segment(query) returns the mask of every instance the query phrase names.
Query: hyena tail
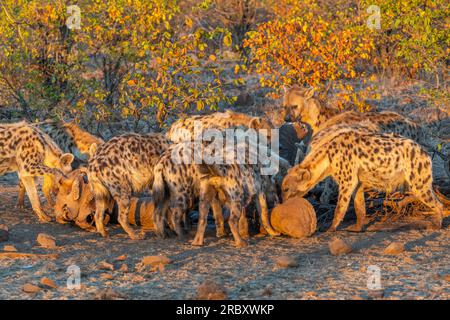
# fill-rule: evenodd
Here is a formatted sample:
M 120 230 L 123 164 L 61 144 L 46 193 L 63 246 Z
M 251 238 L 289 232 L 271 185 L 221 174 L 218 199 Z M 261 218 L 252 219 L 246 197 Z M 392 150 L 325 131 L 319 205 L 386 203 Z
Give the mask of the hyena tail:
M 155 174 L 152 189 L 152 197 L 155 204 L 155 208 L 153 216 L 153 220 L 155 228 L 155 232 L 158 237 L 164 238 L 166 234 L 165 226 L 166 224 L 166 213 L 168 206 L 169 198 L 169 194 L 166 183 L 164 179 L 163 170 L 158 170 L 158 168 L 155 168 Z

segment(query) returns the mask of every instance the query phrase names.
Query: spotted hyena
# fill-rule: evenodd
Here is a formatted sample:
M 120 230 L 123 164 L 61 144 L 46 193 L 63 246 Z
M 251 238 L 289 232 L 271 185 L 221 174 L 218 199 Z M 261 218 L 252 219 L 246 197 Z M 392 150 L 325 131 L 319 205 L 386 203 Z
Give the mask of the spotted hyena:
M 71 164 L 74 158 L 73 154 L 67 153 L 63 153 L 50 137 L 42 131 L 34 126 L 23 121 L 15 124 L 0 124 L 0 174 L 16 171 L 28 195 L 33 209 L 38 216 L 41 222 L 50 221 L 51 219 L 41 208 L 40 202 L 35 183 L 35 177 L 40 176 L 51 176 L 53 179 L 44 180 L 43 193 L 49 194 L 52 187 L 48 182 L 54 179 L 59 182 L 64 174 L 71 171 Z
M 430 208 L 435 215 L 435 225 L 440 227 L 442 222 L 443 206 L 436 196 L 432 188 L 432 165 L 430 157 L 420 145 L 410 139 L 392 134 L 382 134 L 370 132 L 360 128 L 348 127 L 340 130 L 331 138 L 326 141 L 318 148 L 312 149 L 301 164 L 291 169 L 283 181 L 283 199 L 287 199 L 295 195 L 302 196 L 322 180 L 329 176 L 335 180 L 339 187 L 338 201 L 332 225 L 328 231 L 334 231 L 342 220 L 347 210 L 351 197 L 354 192 L 354 205 L 357 218 L 356 224 L 348 229 L 354 231 L 361 231 L 365 224 L 366 209 L 365 209 L 364 190 L 373 189 L 389 193 L 405 186 L 422 202 Z
M 90 151 L 95 146 L 102 144 L 104 141 L 84 130 L 73 121 L 69 122 L 61 121 L 48 121 L 38 125 L 32 124 L 37 126 L 50 137 L 63 152 L 74 154 L 74 160 L 71 166 L 76 168 L 83 164 L 87 163 Z M 54 206 L 55 204 L 51 195 L 54 183 L 48 175 L 44 179 L 44 184 L 46 187 L 43 191 L 49 205 Z M 24 202 L 25 188 L 23 183 L 19 182 L 19 193 L 17 206 L 20 208 L 24 208 Z
M 300 121 L 307 123 L 311 129 L 311 133 L 303 142 L 307 144 L 315 140 L 321 140 L 317 135 L 323 135 L 336 130 L 335 126 L 346 126 L 361 125 L 365 126 L 368 130 L 380 133 L 394 133 L 412 139 L 426 148 L 428 152 L 435 152 L 443 142 L 428 133 L 423 127 L 411 120 L 395 112 L 386 111 L 378 112 L 369 112 L 361 113 L 353 111 L 348 111 L 340 113 L 337 110 L 321 104 L 318 100 L 314 98 L 314 89 L 307 89 L 294 86 L 285 91 L 283 102 L 284 107 L 287 114 L 286 119 Z M 332 182 L 329 180 L 325 182 L 324 191 L 321 196 L 320 200 L 324 203 L 328 203 L 335 192 Z M 441 153 L 437 153 L 444 161 L 448 161 L 448 156 Z
M 204 161 L 193 162 L 194 152 L 204 151 L 205 144 L 201 144 L 199 149 L 188 140 L 171 146 L 162 156 L 155 168 L 155 178 L 153 188 L 153 195 L 156 205 L 154 220 L 157 232 L 160 236 L 164 236 L 166 211 L 169 206 L 172 213 L 173 224 L 178 234 L 183 234 L 180 225 L 187 210 L 193 207 L 198 201 L 200 214 L 199 223 L 193 245 L 202 245 L 206 222 L 206 218 L 211 207 L 215 218 L 218 236 L 224 236 L 224 222 L 221 209 L 222 204 L 228 206 L 231 212 L 229 224 L 237 245 L 244 245 L 237 229 L 237 220 L 240 221 L 241 230 L 246 233 L 246 217 L 240 220 L 241 212 L 255 196 L 257 196 L 263 225 L 270 234 L 277 234 L 270 225 L 267 209 L 265 191 L 272 196 L 276 193 L 274 188 L 270 189 L 273 184 L 268 177 L 261 177 L 260 173 L 255 171 L 256 166 L 235 163 L 231 164 L 214 164 L 206 165 Z M 200 154 L 199 159 L 204 160 Z M 189 155 L 186 160 L 185 155 Z
M 123 228 L 132 239 L 139 239 L 143 237 L 143 234 L 138 234 L 132 230 L 128 222 L 127 215 L 129 209 L 132 192 L 140 192 L 152 185 L 153 176 L 153 170 L 161 155 L 169 146 L 169 143 L 163 134 L 153 134 L 144 135 L 134 134 L 125 134 L 111 139 L 98 147 L 96 151 L 89 160 L 88 167 L 88 178 L 95 200 L 95 222 L 97 230 L 102 236 L 107 236 L 103 223 L 105 211 L 111 198 L 115 200 L 119 208 L 118 221 Z
M 209 129 L 223 129 L 241 126 L 257 130 L 262 129 L 267 130 L 267 134 L 270 135 L 270 131 L 273 127 L 270 122 L 262 118 L 250 116 L 246 114 L 233 112 L 233 111 L 228 110 L 224 112 L 218 112 L 207 115 L 198 115 L 183 119 L 178 120 L 172 124 L 167 133 L 167 137 L 174 143 L 196 139 L 195 125 L 201 124 L 200 130 Z
M 247 245 L 242 236 L 248 237 L 248 231 L 247 220 L 245 214 L 245 210 L 252 201 L 256 200 L 257 209 L 261 220 L 262 226 L 269 235 L 276 236 L 281 234 L 274 230 L 270 223 L 267 201 L 267 197 L 276 194 L 275 181 L 268 176 L 260 174 L 259 166 L 240 164 L 233 164 L 229 165 L 216 165 L 212 168 L 207 166 L 211 173 L 207 183 L 215 189 L 208 196 L 218 198 L 222 206 L 226 206 L 230 212 L 229 225 L 235 241 L 236 246 L 241 247 Z M 202 245 L 205 231 L 207 215 L 211 201 L 206 197 L 200 200 L 199 209 L 199 224 L 194 242 L 196 244 Z
M 63 179 L 59 187 L 54 207 L 56 221 L 63 224 L 70 222 L 74 222 L 78 226 L 83 229 L 90 231 L 95 231 L 96 229 L 88 222 L 88 218 L 92 217 L 95 213 L 95 202 L 94 195 L 91 189 L 88 181 L 87 170 L 86 168 L 78 168 L 67 174 L 67 178 Z M 114 206 L 114 202 L 111 198 L 106 206 L 108 211 L 111 212 Z

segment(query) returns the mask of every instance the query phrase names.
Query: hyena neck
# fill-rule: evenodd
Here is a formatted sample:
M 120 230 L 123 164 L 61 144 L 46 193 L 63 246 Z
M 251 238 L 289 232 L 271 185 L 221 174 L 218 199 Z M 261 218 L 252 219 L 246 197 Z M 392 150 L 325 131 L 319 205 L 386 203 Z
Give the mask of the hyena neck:
M 78 150 L 82 153 L 89 153 L 90 148 L 93 143 L 95 143 L 99 145 L 103 143 L 103 140 L 94 136 L 78 127 L 77 125 L 70 123 L 70 124 L 66 126 Z
M 315 102 L 320 110 L 314 125 L 312 125 L 314 133 L 317 133 L 317 130 L 326 122 L 338 114 L 338 111 L 328 106 Z
M 307 156 L 302 164 L 302 166 L 309 169 L 311 175 L 310 182 L 311 187 L 316 185 L 320 182 L 326 178 L 331 175 L 330 164 L 329 158 L 327 152 L 326 153 L 327 147 L 314 150 Z

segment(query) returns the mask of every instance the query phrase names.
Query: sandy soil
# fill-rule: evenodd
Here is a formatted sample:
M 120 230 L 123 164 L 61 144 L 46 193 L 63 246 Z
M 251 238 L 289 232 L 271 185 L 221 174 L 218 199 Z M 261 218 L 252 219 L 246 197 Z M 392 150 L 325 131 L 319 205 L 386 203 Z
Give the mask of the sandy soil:
M 367 299 L 380 296 L 367 289 L 368 267 L 374 265 L 380 268 L 384 299 L 450 299 L 450 241 L 449 218 L 445 219 L 444 228 L 438 231 L 426 230 L 404 230 L 355 233 L 339 231 L 334 235 L 319 232 L 307 239 L 252 237 L 247 248 L 237 249 L 232 246 L 231 237 L 216 239 L 211 227 L 204 247 L 198 248 L 176 239 L 158 240 L 149 232 L 145 241 L 131 241 L 118 226 L 109 226 L 110 238 L 104 240 L 96 234 L 83 231 L 71 225 L 60 225 L 56 223 L 39 224 L 28 203 L 23 212 L 15 208 L 17 193 L 14 176 L 9 175 L 0 178 L 0 223 L 9 226 L 9 241 L 0 243 L 0 253 L 5 245 L 13 245 L 19 252 L 41 254 L 58 253 L 57 259 L 0 259 L 0 299 L 90 299 L 113 298 L 140 299 L 195 299 L 199 285 L 209 278 L 219 284 L 227 292 L 229 299 Z M 173 261 L 162 270 L 141 270 L 138 265 L 142 258 L 151 255 L 166 255 Z M 354 249 L 351 253 L 339 256 L 330 255 L 328 244 L 333 236 L 337 236 L 346 241 Z M 71 290 L 66 286 L 69 275 L 66 271 L 70 265 L 77 265 L 81 271 L 81 289 Z M 36 240 L 38 233 L 46 233 L 56 238 L 57 249 L 45 249 L 38 246 Z M 384 255 L 383 250 L 392 242 L 404 243 L 405 251 L 396 255 Z M 298 267 L 284 268 L 277 266 L 278 258 L 283 255 L 290 256 L 298 262 Z M 43 288 L 40 281 L 44 276 L 52 280 L 58 285 L 56 289 Z M 23 292 L 22 287 L 28 283 L 40 286 L 41 290 L 32 294 Z M 114 270 L 104 270 L 104 262 L 110 263 Z M 125 254 L 125 260 L 119 262 L 114 259 Z M 129 271 L 122 269 L 124 263 Z

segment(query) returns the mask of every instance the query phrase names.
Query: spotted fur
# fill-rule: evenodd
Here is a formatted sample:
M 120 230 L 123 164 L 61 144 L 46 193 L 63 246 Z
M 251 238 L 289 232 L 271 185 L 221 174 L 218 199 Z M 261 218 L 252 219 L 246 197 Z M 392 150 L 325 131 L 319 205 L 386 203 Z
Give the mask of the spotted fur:
M 75 157 L 71 167 L 78 168 L 81 164 L 86 164 L 89 157 L 89 153 L 92 147 L 103 143 L 103 140 L 95 136 L 80 128 L 74 121 L 70 122 L 58 121 L 51 121 L 38 124 L 39 125 L 31 124 L 29 125 L 36 126 L 48 135 L 64 153 L 72 153 Z M 53 181 L 48 177 L 46 177 L 44 183 L 46 189 L 44 192 L 46 198 L 49 205 L 53 207 L 55 204 L 52 197 L 51 191 L 55 189 Z M 20 208 L 24 208 L 24 202 L 25 188 L 22 182 L 19 181 L 19 193 L 17 206 Z
M 199 131 L 206 129 L 223 129 L 241 126 L 257 130 L 264 129 L 268 130 L 269 135 L 272 128 L 270 122 L 262 118 L 250 116 L 242 113 L 238 113 L 228 110 L 225 112 L 218 112 L 207 115 L 198 115 L 183 119 L 178 120 L 172 124 L 167 133 L 167 137 L 174 143 L 197 139 L 195 127 L 196 123 L 201 123 L 201 127 Z
M 220 207 L 224 205 L 230 209 L 231 213 L 229 224 L 237 245 L 245 245 L 237 229 L 237 221 L 239 220 L 240 229 L 245 235 L 247 231 L 245 215 L 241 220 L 241 212 L 255 196 L 257 196 L 263 225 L 270 234 L 276 234 L 269 223 L 265 193 L 275 194 L 274 185 L 269 176 L 261 176 L 257 165 L 232 164 L 222 165 L 207 165 L 203 162 L 195 163 L 189 160 L 194 158 L 194 153 L 199 151 L 192 142 L 186 141 L 171 146 L 162 156 L 155 168 L 155 178 L 153 186 L 153 195 L 156 205 L 154 217 L 157 232 L 160 236 L 164 236 L 166 214 L 166 210 L 170 207 L 172 214 L 173 224 L 177 233 L 182 235 L 181 221 L 187 210 L 193 207 L 198 201 L 200 214 L 199 223 L 193 245 L 202 245 L 208 211 L 212 207 L 216 223 L 218 236 L 224 236 L 224 223 Z M 191 155 L 189 159 L 182 160 L 185 155 Z M 203 143 L 200 148 L 206 148 Z M 202 159 L 200 154 L 197 159 Z
M 71 164 L 74 158 L 72 154 L 63 152 L 48 135 L 34 126 L 23 121 L 18 123 L 0 125 L 0 175 L 9 172 L 17 172 L 20 180 L 21 180 L 28 195 L 33 209 L 41 221 L 51 221 L 50 217 L 42 210 L 39 198 L 35 184 L 35 177 L 40 176 L 49 177 L 44 182 L 43 190 L 47 197 L 53 187 L 50 183 L 54 178 L 58 182 L 63 175 L 71 170 Z
M 104 212 L 112 197 L 118 205 L 119 211 L 118 219 L 120 224 L 132 239 L 138 239 L 142 238 L 142 234 L 138 234 L 133 231 L 128 222 L 127 215 L 129 209 L 132 192 L 139 192 L 149 188 L 152 184 L 153 178 L 153 170 L 160 157 L 169 146 L 168 140 L 161 134 L 148 134 L 144 135 L 134 134 L 126 134 L 113 138 L 98 147 L 96 151 L 89 160 L 88 167 L 88 178 L 95 200 L 95 220 L 97 231 L 103 236 L 107 236 L 103 223 L 104 217 Z

